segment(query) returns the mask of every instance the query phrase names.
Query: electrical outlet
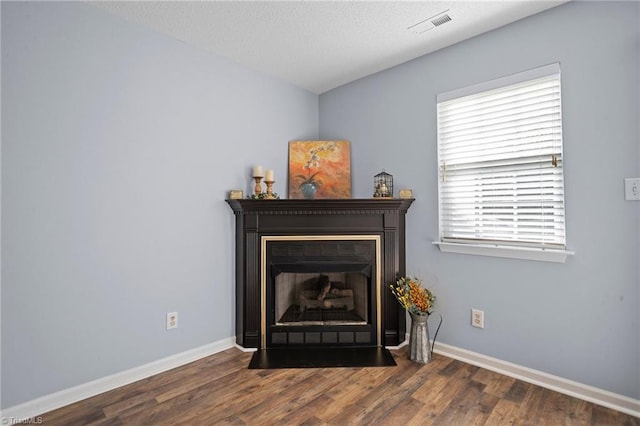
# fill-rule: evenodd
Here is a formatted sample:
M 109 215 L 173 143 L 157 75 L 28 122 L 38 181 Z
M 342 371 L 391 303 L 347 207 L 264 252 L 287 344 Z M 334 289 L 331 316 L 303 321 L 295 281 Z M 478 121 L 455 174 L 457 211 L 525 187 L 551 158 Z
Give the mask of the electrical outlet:
M 640 200 L 640 178 L 625 178 L 625 200 Z
M 471 309 L 471 325 L 478 328 L 484 328 L 484 312 L 480 310 L 475 309 Z
M 177 312 L 170 312 L 172 313 L 167 313 L 166 322 L 166 329 L 169 330 L 174 329 L 178 327 L 178 316 Z

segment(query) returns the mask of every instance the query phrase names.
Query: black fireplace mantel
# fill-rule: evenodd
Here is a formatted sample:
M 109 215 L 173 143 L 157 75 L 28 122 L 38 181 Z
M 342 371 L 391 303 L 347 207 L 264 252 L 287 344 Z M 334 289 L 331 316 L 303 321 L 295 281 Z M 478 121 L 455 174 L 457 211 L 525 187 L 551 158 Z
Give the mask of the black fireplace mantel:
M 331 235 L 379 235 L 381 242 L 381 276 L 384 284 L 381 293 L 382 314 L 380 319 L 382 331 L 381 342 L 377 342 L 377 346 L 395 346 L 403 342 L 405 337 L 405 314 L 386 285 L 395 281 L 397 277 L 405 274 L 405 216 L 414 199 L 397 199 L 375 198 L 371 199 L 286 200 L 260 200 L 240 199 L 226 200 L 236 216 L 236 340 L 238 345 L 248 348 L 261 348 L 261 273 L 260 269 L 261 253 L 261 240 L 262 236 Z
M 255 212 L 259 212 L 263 214 L 281 214 L 285 213 L 300 214 L 313 214 L 331 212 L 335 214 L 348 214 L 355 211 L 372 214 L 383 211 L 395 211 L 405 213 L 408 209 L 414 200 L 410 199 L 380 198 L 372 198 L 370 199 L 320 199 L 316 200 L 296 199 L 278 199 L 268 200 L 234 199 L 226 200 L 235 213 L 245 214 Z

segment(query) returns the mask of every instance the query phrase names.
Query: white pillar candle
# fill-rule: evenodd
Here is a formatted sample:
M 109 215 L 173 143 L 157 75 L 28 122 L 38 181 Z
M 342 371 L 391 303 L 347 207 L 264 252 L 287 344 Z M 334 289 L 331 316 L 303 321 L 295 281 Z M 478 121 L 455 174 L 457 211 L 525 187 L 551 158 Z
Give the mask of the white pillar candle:
M 253 169 L 253 177 L 264 177 L 264 173 L 263 168 L 262 166 L 255 166 Z
M 269 181 L 270 182 L 274 181 L 274 170 L 270 169 L 268 170 L 266 170 L 265 177 L 265 181 Z

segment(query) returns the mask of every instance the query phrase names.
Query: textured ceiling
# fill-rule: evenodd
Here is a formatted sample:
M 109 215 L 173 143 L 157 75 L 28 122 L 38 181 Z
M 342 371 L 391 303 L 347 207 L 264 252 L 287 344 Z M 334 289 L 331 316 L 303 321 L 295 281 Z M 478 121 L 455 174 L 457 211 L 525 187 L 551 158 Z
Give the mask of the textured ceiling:
M 518 1 L 455 1 L 183 1 L 137 1 L 89 2 L 94 6 L 201 48 L 318 94 L 379 71 L 399 64 L 561 4 L 569 0 L 548 1 L 540 0 Z M 429 22 L 443 13 L 449 15 L 451 21 L 435 27 Z M 417 34 L 407 28 L 426 20 L 427 25 Z

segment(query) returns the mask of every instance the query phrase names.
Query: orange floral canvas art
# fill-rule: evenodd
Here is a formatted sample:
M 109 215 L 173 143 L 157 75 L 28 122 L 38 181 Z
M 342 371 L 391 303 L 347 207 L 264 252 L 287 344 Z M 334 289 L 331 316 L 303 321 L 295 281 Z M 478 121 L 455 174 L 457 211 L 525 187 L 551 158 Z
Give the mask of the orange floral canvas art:
M 330 199 L 351 198 L 350 153 L 350 141 L 337 140 L 333 141 L 289 141 L 289 199 Z

